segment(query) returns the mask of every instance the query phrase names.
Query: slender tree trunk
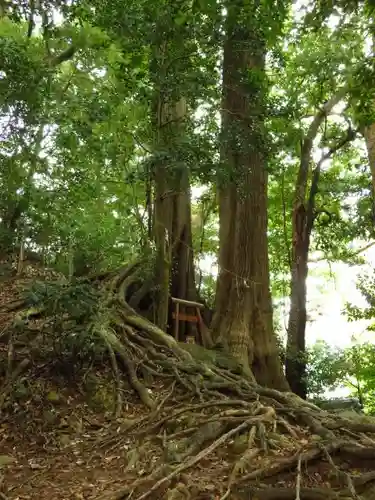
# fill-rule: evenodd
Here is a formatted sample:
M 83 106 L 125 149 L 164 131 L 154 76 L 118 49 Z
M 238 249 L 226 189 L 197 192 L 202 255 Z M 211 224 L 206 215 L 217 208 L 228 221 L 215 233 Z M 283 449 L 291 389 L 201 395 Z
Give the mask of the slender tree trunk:
M 304 203 L 294 208 L 292 228 L 293 235 L 292 250 L 291 277 L 290 309 L 288 325 L 287 350 L 286 363 L 286 374 L 291 390 L 298 395 L 305 399 L 307 394 L 306 381 L 306 361 L 305 357 L 306 345 L 306 334 L 305 336 L 307 314 L 306 310 L 307 294 L 306 282 L 308 273 L 308 258 L 311 232 L 307 228 L 307 214 Z
M 173 237 L 172 258 L 171 281 L 170 294 L 174 297 L 192 301 L 197 301 L 198 299 L 195 280 L 194 259 L 192 244 L 191 211 L 191 198 L 189 177 L 188 170 L 184 169 L 180 174 L 178 193 L 174 200 L 172 233 Z M 182 339 L 187 335 L 196 335 L 197 333 L 195 324 L 181 323 L 179 330 Z
M 346 89 L 341 89 L 329 100 L 325 104 L 314 118 L 305 137 L 302 145 L 300 163 L 296 181 L 293 212 L 292 227 L 291 291 L 290 296 L 290 310 L 288 324 L 288 331 L 286 357 L 286 376 L 291 390 L 305 400 L 307 395 L 306 376 L 306 324 L 307 314 L 306 310 L 307 296 L 306 282 L 308 274 L 308 263 L 311 234 L 313 229 L 315 213 L 315 200 L 318 190 L 321 167 L 324 161 L 328 159 L 339 149 L 355 137 L 355 133 L 350 129 L 346 136 L 329 150 L 316 165 L 312 173 L 311 186 L 308 191 L 308 180 L 311 174 L 311 157 L 314 140 L 318 134 L 319 128 L 325 118 L 336 104 L 345 96 Z
M 319 127 L 320 121 L 311 135 L 305 138 L 301 150 L 300 164 L 296 182 L 292 222 L 292 250 L 291 273 L 290 312 L 288 321 L 286 359 L 286 376 L 291 390 L 302 398 L 306 398 L 306 365 L 305 354 L 306 334 L 305 336 L 307 314 L 306 310 L 307 296 L 306 282 L 308 273 L 308 258 L 311 230 L 308 230 L 308 224 L 312 230 L 313 214 L 308 214 L 306 207 L 307 186 L 311 168 L 311 156 L 313 141 L 317 134 Z
M 172 151 L 177 130 L 183 130 L 182 122 L 185 118 L 186 112 L 186 104 L 184 100 L 170 103 L 164 100 L 159 93 L 157 109 L 157 150 L 171 152 L 166 158 L 158 159 L 155 166 L 154 228 L 154 233 L 157 252 L 156 268 L 157 278 L 157 307 L 156 322 L 159 327 L 166 331 L 168 325 L 169 301 L 171 284 L 173 255 L 173 249 L 177 244 L 176 238 L 180 227 L 186 221 L 176 220 L 181 218 L 181 205 L 186 201 L 187 193 L 181 192 L 180 180 L 181 174 L 174 169 Z M 180 210 L 176 213 L 178 207 Z
M 215 338 L 223 342 L 242 365 L 245 371 L 263 385 L 283 390 L 289 389 L 280 364 L 272 322 L 272 306 L 270 293 L 267 232 L 267 178 L 264 142 L 265 138 L 263 113 L 265 73 L 264 69 L 265 45 L 262 35 L 247 16 L 243 16 L 244 10 L 248 10 L 248 5 L 243 1 L 228 5 L 226 41 L 224 47 L 222 121 L 222 169 L 229 173 L 229 178 L 220 181 L 219 192 L 220 239 L 219 263 L 220 271 L 217 285 L 216 306 L 212 327 Z

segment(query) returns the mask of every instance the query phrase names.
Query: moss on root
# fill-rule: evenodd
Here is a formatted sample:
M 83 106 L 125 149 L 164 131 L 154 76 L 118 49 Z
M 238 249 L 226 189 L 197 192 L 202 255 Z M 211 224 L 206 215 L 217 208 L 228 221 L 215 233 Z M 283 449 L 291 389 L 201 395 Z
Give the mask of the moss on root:
M 95 312 L 74 327 L 92 332 L 93 338 L 105 348 L 116 383 L 116 414 L 121 415 L 121 389 L 124 378 L 148 409 L 139 419 L 133 421 L 122 431 L 116 427 L 113 434 L 94 444 L 97 449 L 106 450 L 121 447 L 131 432 L 140 442 L 133 451 L 144 449 L 148 443 L 152 449 L 148 469 L 132 483 L 119 490 L 106 495 L 102 500 L 118 500 L 130 497 L 136 500 L 153 499 L 157 493 L 164 498 L 198 497 L 197 484 L 187 480 L 181 483 L 181 478 L 209 456 L 226 457 L 226 487 L 217 498 L 247 498 L 251 495 L 259 500 L 299 499 L 306 500 L 362 498 L 372 500 L 375 472 L 375 424 L 346 418 L 323 410 L 293 395 L 260 386 L 244 376 L 235 362 L 224 354 L 192 345 L 182 345 L 136 312 L 125 299 L 127 283 L 131 283 L 132 269 L 128 268 L 92 281 L 101 294 Z M 309 468 L 313 469 L 318 464 L 324 464 L 331 474 L 329 486 L 308 484 Z M 163 397 L 149 390 L 146 383 L 147 378 L 160 381 L 170 388 Z M 292 474 L 288 484 L 281 486 L 276 483 L 282 474 Z M 50 317 L 44 317 L 43 324 L 52 329 L 54 324 Z M 75 323 L 74 318 L 64 317 L 64 325 Z

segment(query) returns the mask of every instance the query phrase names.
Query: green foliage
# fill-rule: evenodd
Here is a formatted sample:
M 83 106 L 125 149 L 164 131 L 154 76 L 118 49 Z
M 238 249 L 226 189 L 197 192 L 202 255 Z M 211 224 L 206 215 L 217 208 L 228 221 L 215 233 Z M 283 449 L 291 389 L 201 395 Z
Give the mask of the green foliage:
M 46 261 L 68 275 L 72 267 L 76 275 L 99 271 L 152 252 L 153 246 L 148 233 L 148 207 L 153 166 L 162 157 L 172 172 L 187 167 L 192 186 L 209 188 L 193 204 L 193 247 L 196 263 L 208 257 L 215 261 L 218 250 L 217 182 L 231 174 L 220 161 L 219 124 L 223 30 L 226 22 L 220 2 L 131 1 L 127 2 L 90 0 L 82 2 L 43 2 L 39 9 L 37 26 L 30 26 L 30 6 L 16 2 L 0 20 L 0 114 L 1 136 L 0 161 L 0 246 L 7 249 L 23 239 L 29 247 L 43 254 Z M 336 116 L 328 117 L 319 131 L 312 169 L 316 166 L 316 158 L 335 145 L 345 134 L 348 128 L 370 123 L 373 117 L 373 61 L 365 53 L 366 38 L 371 27 L 367 2 L 317 2 L 308 7 L 306 16 L 299 6 L 302 22 L 293 20 L 290 3 L 265 1 L 258 8 L 251 4 L 241 14 L 242 23 L 236 29 L 251 29 L 267 49 L 266 79 L 260 81 L 257 72 L 245 75 L 244 87 L 248 92 L 255 84 L 259 91 L 268 93 L 264 113 L 267 133 L 269 249 L 273 296 L 277 298 L 289 295 L 292 207 L 302 139 L 318 109 L 344 85 L 350 86 L 349 98 Z M 358 263 L 361 258 L 351 250 L 350 243 L 359 238 L 366 240 L 373 236 L 371 181 L 361 144 L 359 140 L 337 152 L 322 170 L 316 204 L 311 253 L 318 258 Z M 165 145 L 155 137 L 155 96 L 161 94 L 166 98 L 185 97 L 188 108 L 183 137 L 174 137 Z M 54 298 L 60 297 L 55 315 L 63 315 L 76 300 L 64 288 L 42 295 L 44 302 L 52 308 Z M 211 307 L 214 302 L 215 277 L 197 272 L 201 295 Z M 322 361 L 324 350 L 312 361 L 319 366 L 311 392 L 319 392 L 323 386 L 319 380 L 334 380 Z M 351 308 L 351 318 L 372 317 L 373 311 L 363 314 Z M 69 47 L 76 50 L 65 60 L 60 57 Z M 83 303 L 76 307 L 84 315 L 89 312 Z M 86 304 L 86 291 L 82 289 L 78 294 Z M 337 354 L 331 352 L 330 365 Z M 335 15 L 339 22 L 329 24 Z
M 347 388 L 353 396 L 357 397 L 367 413 L 371 414 L 375 414 L 375 345 L 370 343 L 361 344 L 342 349 L 338 348 L 334 348 L 323 341 L 319 341 L 310 350 L 308 356 L 308 371 L 307 375 L 308 385 L 308 392 L 311 396 L 316 397 L 321 396 L 325 390 L 334 390 L 338 388 Z
M 90 282 L 82 280 L 80 280 L 75 283 L 55 282 L 40 282 L 36 281 L 31 284 L 29 289 L 24 292 L 25 301 L 28 306 L 37 308 L 42 307 L 47 315 L 62 319 L 64 316 L 68 316 L 77 321 L 82 321 L 97 313 L 100 295 L 96 294 Z
M 371 320 L 371 324 L 368 327 L 368 329 L 374 331 L 375 329 L 375 323 L 372 322 L 375 318 L 375 271 L 364 273 L 358 278 L 357 283 L 357 288 L 361 293 L 363 297 L 366 301 L 366 307 L 361 307 L 348 303 L 346 305 L 346 310 L 348 317 L 349 321 L 366 320 Z
M 0 153 L 0 212 L 3 247 L 8 248 L 24 237 L 30 246 L 39 250 L 48 262 L 68 275 L 72 260 L 76 274 L 115 266 L 144 252 L 150 245 L 147 232 L 146 183 L 150 177 L 150 166 L 158 156 L 166 153 L 156 148 L 151 116 L 153 95 L 163 86 L 173 92 L 177 86 L 187 99 L 190 109 L 194 110 L 199 100 L 209 106 L 218 98 L 217 41 L 213 41 L 212 24 L 207 15 L 217 16 L 215 4 L 191 12 L 183 7 L 177 9 L 166 1 L 152 6 L 146 2 L 129 4 L 125 13 L 122 5 L 114 3 L 111 9 L 103 9 L 101 4 L 93 18 L 92 2 L 79 6 L 62 6 L 63 23 L 34 29 L 30 38 L 27 11 L 1 19 L 3 67 L 1 113 L 10 119 Z M 215 144 L 218 128 L 210 111 L 208 116 L 187 123 L 186 136 L 174 149 L 167 152 L 172 169 L 178 169 L 180 164 L 187 165 L 197 179 L 209 181 L 215 166 Z M 152 66 L 155 56 L 150 50 L 150 44 L 155 46 L 164 29 L 168 32 L 168 70 L 163 81 L 154 81 Z M 68 42 L 77 51 L 62 64 L 55 64 L 56 58 L 66 50 Z M 157 13 L 165 12 L 157 32 L 153 28 Z M 59 6 L 45 3 L 41 9 L 55 8 L 59 12 Z M 197 134 L 196 125 L 204 132 Z
M 308 352 L 308 365 L 307 370 L 308 392 L 311 397 L 318 397 L 326 390 L 334 390 L 343 385 L 343 379 L 347 368 L 342 359 L 342 351 L 341 350 L 331 346 L 324 341 L 317 341 Z
M 70 361 L 72 366 L 79 368 L 80 364 L 86 361 L 95 355 L 97 356 L 104 350 L 91 325 L 92 319 L 98 315 L 100 304 L 100 296 L 88 281 L 79 280 L 75 283 L 57 282 L 33 282 L 29 288 L 24 291 L 24 297 L 27 305 L 35 310 L 42 310 L 50 319 L 50 323 L 43 328 L 43 332 L 45 340 L 45 347 L 53 350 L 55 360 L 62 362 Z
M 10 241 L 15 230 L 43 252 L 50 262 L 56 262 L 59 268 L 66 272 L 74 249 L 79 248 L 77 267 L 83 267 L 79 261 L 86 260 L 84 267 L 95 270 L 117 264 L 138 251 L 134 248 L 141 240 L 144 227 L 138 211 L 144 200 L 144 192 L 140 184 L 134 181 L 127 183 L 126 178 L 139 167 L 132 156 L 137 147 L 131 131 L 135 108 L 124 103 L 124 95 L 110 72 L 102 74 L 96 70 L 111 64 L 116 53 L 121 54 L 114 44 L 105 50 L 109 37 L 96 28 L 85 25 L 78 41 L 73 26 L 56 27 L 53 40 L 48 38 L 50 52 L 52 40 L 56 45 L 56 52 L 67 36 L 77 47 L 85 47 L 80 60 L 65 63 L 61 68 L 46 68 L 43 37 L 35 35 L 30 42 L 18 23 L 5 18 L 2 27 L 8 37 L 3 39 L 4 68 L 5 77 L 0 80 L 4 88 L 4 101 L 0 103 L 3 114 L 10 117 L 5 130 L 6 136 L 0 154 L 0 188 L 2 192 L 0 211 L 3 221 L 15 221 L 16 227 L 2 226 L 2 231 Z M 17 59 L 5 56 L 11 43 L 21 45 L 24 62 L 22 72 Z M 36 77 L 30 74 L 36 64 L 39 72 Z M 19 76 L 19 80 L 13 77 L 13 72 Z M 29 82 L 35 80 L 35 89 Z M 27 91 L 22 87 L 27 83 Z
M 272 83 L 270 90 L 268 123 L 273 139 L 273 152 L 269 164 L 269 226 L 270 258 L 273 293 L 275 297 L 289 295 L 292 209 L 297 176 L 301 155 L 301 142 L 318 110 L 342 87 L 350 88 L 348 98 L 332 116 L 327 116 L 318 132 L 310 171 L 309 190 L 312 172 L 320 158 L 341 141 L 348 131 L 355 128 L 361 120 L 356 110 L 361 103 L 372 103 L 373 80 L 370 76 L 371 59 L 365 53 L 366 37 L 371 21 L 350 11 L 348 15 L 329 10 L 320 18 L 312 3 L 304 12 L 302 6 L 299 15 L 306 13 L 301 24 L 292 22 L 286 25 L 283 40 L 274 48 L 269 65 L 269 72 Z M 314 227 L 310 247 L 311 260 L 343 261 L 352 264 L 361 262 L 360 257 L 351 248 L 352 240 L 372 238 L 373 226 L 370 198 L 371 181 L 367 158 L 364 158 L 361 141 L 357 140 L 338 150 L 322 167 L 316 199 Z M 320 29 L 313 29 L 316 21 Z M 315 15 L 309 14 L 310 6 Z
M 171 168 L 176 168 L 181 158 L 198 182 L 211 182 L 218 163 L 218 126 L 215 116 L 219 107 L 220 88 L 218 63 L 224 19 L 216 2 L 175 5 L 165 0 L 150 2 L 129 2 L 125 11 L 121 2 L 113 2 L 111 6 L 87 2 L 71 6 L 46 2 L 43 7 L 48 15 L 54 10 L 63 16 L 63 22 L 34 28 L 30 37 L 29 12 L 15 9 L 0 21 L 0 52 L 5 78 L 0 78 L 2 115 L 11 115 L 13 125 L 2 148 L 1 168 L 0 181 L 2 213 L 8 213 L 10 206 L 25 201 L 23 232 L 41 247 L 46 248 L 52 262 L 57 258 L 59 269 L 66 270 L 72 246 L 78 246 L 89 263 L 100 269 L 126 259 L 138 251 L 139 242 L 145 240 L 145 220 L 139 210 L 145 203 L 144 184 L 148 174 L 150 150 L 155 144 L 151 124 L 150 104 L 155 89 L 167 88 L 171 95 L 177 91 L 185 97 L 192 112 L 202 105 L 206 111 L 197 118 L 192 116 L 178 154 L 171 159 Z M 353 25 L 360 22 L 356 17 L 334 29 L 327 26 L 318 32 L 294 29 L 287 3 L 265 2 L 259 11 L 248 11 L 253 28 L 263 30 L 262 36 L 271 50 L 268 75 L 270 94 L 267 113 L 270 133 L 279 154 L 272 157 L 270 167 L 272 174 L 270 189 L 271 259 L 276 294 L 286 292 L 285 277 L 288 272 L 288 249 L 290 245 L 290 210 L 301 136 L 305 128 L 303 117 L 314 111 L 343 81 L 354 60 L 360 61 L 364 37 Z M 317 247 L 340 258 L 342 252 L 331 248 L 333 242 L 339 242 L 342 250 L 355 231 L 335 219 L 329 227 L 335 229 L 335 239 L 326 227 L 317 226 Z M 71 43 L 77 50 L 73 58 L 57 66 L 51 66 L 51 61 L 65 50 Z M 215 227 L 205 233 L 203 251 L 217 251 Z M 159 71 L 161 55 L 151 49 L 164 43 L 167 50 L 168 72 Z M 333 170 L 327 181 L 334 198 L 340 185 L 336 184 L 338 172 Z M 346 184 L 358 190 L 358 182 L 369 181 L 351 175 Z M 43 124 L 42 140 L 31 128 Z M 284 178 L 283 194 L 279 188 L 280 171 Z M 20 117 L 29 124 L 15 124 L 16 117 Z M 327 211 L 328 200 L 320 202 Z M 153 156 L 163 153 L 153 150 Z

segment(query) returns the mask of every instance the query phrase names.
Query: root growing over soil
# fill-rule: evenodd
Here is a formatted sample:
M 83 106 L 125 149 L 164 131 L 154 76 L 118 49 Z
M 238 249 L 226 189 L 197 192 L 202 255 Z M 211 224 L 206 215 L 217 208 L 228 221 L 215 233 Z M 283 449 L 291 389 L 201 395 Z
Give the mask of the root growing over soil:
M 125 298 L 138 266 L 134 265 L 116 273 L 104 275 L 91 284 L 101 291 L 100 305 L 88 322 L 79 326 L 84 329 L 89 327 L 106 348 L 116 382 L 116 416 L 121 416 L 123 372 L 134 391 L 148 409 L 145 415 L 120 427 L 95 444 L 95 449 L 107 454 L 114 449 L 122 449 L 130 433 L 139 443 L 127 453 L 128 467 L 135 470 L 135 480 L 118 491 L 109 493 L 97 500 L 164 498 L 168 500 L 197 498 L 279 500 L 375 499 L 375 424 L 371 420 L 343 418 L 325 411 L 289 393 L 283 393 L 257 385 L 229 365 L 224 367 L 213 359 L 206 363 L 198 361 L 180 344 L 136 312 Z M 212 485 L 196 483 L 192 470 L 208 460 L 213 460 L 220 471 L 220 483 L 226 486 L 212 489 Z M 161 380 L 169 389 L 161 399 L 152 394 L 145 380 Z M 49 328 L 53 323 L 45 313 L 43 328 Z M 318 466 L 322 480 L 317 481 L 314 472 Z M 9 385 L 13 379 L 9 378 L 3 390 L 9 392 Z M 71 318 L 65 316 L 64 321 L 68 324 Z M 36 314 L 44 316 L 39 307 Z M 144 459 L 146 453 L 148 457 L 146 465 Z

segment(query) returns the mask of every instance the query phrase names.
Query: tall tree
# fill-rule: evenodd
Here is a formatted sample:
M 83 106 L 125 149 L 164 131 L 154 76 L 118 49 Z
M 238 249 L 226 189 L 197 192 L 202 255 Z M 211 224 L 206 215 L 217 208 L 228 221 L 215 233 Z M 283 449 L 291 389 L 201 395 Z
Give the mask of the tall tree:
M 311 170 L 313 144 L 322 123 L 327 117 L 334 107 L 345 95 L 347 89 L 343 88 L 327 101 L 314 118 L 302 142 L 300 162 L 296 181 L 292 223 L 291 285 L 290 298 L 290 311 L 289 315 L 286 364 L 286 375 L 292 391 L 305 399 L 307 395 L 306 376 L 306 361 L 305 357 L 306 345 L 306 325 L 307 313 L 306 309 L 307 295 L 306 283 L 308 272 L 308 262 L 310 250 L 310 241 L 316 215 L 316 197 L 318 193 L 320 176 L 323 163 L 330 158 L 338 150 L 355 137 L 355 132 L 350 128 L 345 136 L 328 150 Z M 309 182 L 310 172 L 312 172 L 310 186 Z
M 218 181 L 220 228 L 219 274 L 216 297 L 216 308 L 212 326 L 215 337 L 228 346 L 229 350 L 241 363 L 245 371 L 263 385 L 280 389 L 288 389 L 279 359 L 273 327 L 269 274 L 267 235 L 267 172 L 266 168 L 267 136 L 264 124 L 266 89 L 265 59 L 267 44 L 265 23 L 270 23 L 271 13 L 266 6 L 261 7 L 239 0 L 227 3 L 223 67 L 222 122 L 222 168 L 228 174 L 225 179 L 221 174 Z M 284 12 L 282 3 L 278 12 Z
M 197 91 L 205 92 L 202 74 L 208 64 L 200 65 L 200 60 L 207 55 L 205 48 L 206 28 L 207 20 L 201 23 L 203 16 L 199 8 L 190 1 L 172 2 L 168 0 L 161 0 L 155 3 L 143 2 L 129 2 L 125 12 L 121 4 L 116 4 L 110 9 L 87 14 L 90 20 L 108 32 L 122 46 L 124 63 L 119 67 L 118 78 L 126 86 L 133 85 L 135 95 L 148 111 L 149 118 L 148 126 L 144 126 L 143 135 L 147 137 L 148 153 L 145 163 L 146 193 L 150 234 L 155 246 L 155 259 L 153 287 L 156 291 L 155 322 L 164 331 L 171 322 L 171 313 L 169 305 L 171 295 L 182 299 L 197 300 L 195 280 L 191 220 L 190 180 L 192 171 L 199 165 L 194 149 L 193 126 L 192 117 L 197 105 Z M 144 286 L 143 290 L 146 294 L 151 287 Z M 138 70 L 142 60 L 142 73 Z
M 189 32 L 184 17 L 189 9 L 189 3 L 175 4 L 165 2 L 164 9 L 166 16 L 159 19 L 154 33 L 153 48 L 153 57 L 150 68 L 154 91 L 151 123 L 155 140 L 152 167 L 154 183 L 153 216 L 153 232 L 157 252 L 155 269 L 156 275 L 157 299 L 156 322 L 161 329 L 166 330 L 171 316 L 169 306 L 170 296 L 192 301 L 197 301 L 195 280 L 191 222 L 190 172 L 186 159 L 187 130 L 189 121 L 189 110 L 186 95 L 186 90 L 179 80 L 178 75 L 185 74 L 188 63 Z
M 306 399 L 306 318 L 308 262 L 311 249 L 312 234 L 315 222 L 321 212 L 327 214 L 330 220 L 331 215 L 319 193 L 324 162 L 330 159 L 356 137 L 356 132 L 348 106 L 331 117 L 337 104 L 346 102 L 358 83 L 358 76 L 365 66 L 366 60 L 363 56 L 363 40 L 362 35 L 353 34 L 353 25 L 359 22 L 358 18 L 348 14 L 349 18 L 344 17 L 341 25 L 336 29 L 325 26 L 322 19 L 306 16 L 308 21 L 305 27 L 314 19 L 313 23 L 321 22 L 320 31 L 313 30 L 306 35 L 304 29 L 301 38 L 301 48 L 296 51 L 296 55 L 305 53 L 305 58 L 311 58 L 316 50 L 315 59 L 319 61 L 318 53 L 329 60 L 330 64 L 314 71 L 309 67 L 309 77 L 314 74 L 311 84 L 310 95 L 314 97 L 310 104 L 309 123 L 307 129 L 301 130 L 298 166 L 294 191 L 292 218 L 292 229 L 290 267 L 291 274 L 290 293 L 290 309 L 287 332 L 286 374 L 291 390 Z M 338 183 L 339 177 L 343 173 L 332 169 L 331 182 Z M 320 149 L 320 160 L 314 163 L 313 152 L 317 152 L 316 148 Z M 333 63 L 340 53 L 341 68 Z M 324 13 L 323 18 L 330 15 L 329 9 Z M 320 195 L 320 204 L 316 203 Z M 320 45 L 315 44 L 320 39 Z

